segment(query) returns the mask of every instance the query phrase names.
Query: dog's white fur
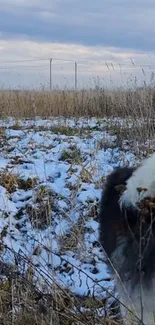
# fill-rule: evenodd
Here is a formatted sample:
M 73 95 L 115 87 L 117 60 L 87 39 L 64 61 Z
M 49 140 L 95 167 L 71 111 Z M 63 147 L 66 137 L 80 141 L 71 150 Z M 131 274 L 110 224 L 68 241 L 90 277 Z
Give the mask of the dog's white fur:
M 151 197 L 155 197 L 155 155 L 154 153 L 151 157 L 147 158 L 139 168 L 133 172 L 133 175 L 128 179 L 127 184 L 127 188 L 124 192 L 120 199 L 120 204 L 125 206 L 128 207 L 130 206 L 137 207 L 137 203 L 141 201 L 143 199 L 148 196 Z M 146 191 L 142 191 L 140 194 L 137 190 L 138 187 L 145 188 L 148 190 Z
M 132 288 L 132 280 L 125 280 L 122 285 L 121 281 L 117 278 L 116 279 L 116 288 L 118 293 L 119 291 L 119 299 L 126 307 L 134 313 L 132 315 L 127 309 L 127 308 L 120 304 L 121 313 L 123 317 L 124 323 L 127 325 L 131 325 L 142 324 L 137 320 L 142 318 L 141 317 L 141 298 L 142 296 L 143 314 L 143 324 L 147 325 L 151 325 L 155 324 L 155 278 L 153 281 L 153 285 L 150 291 L 150 289 L 147 290 L 143 288 L 142 293 L 141 295 L 141 289 L 139 285 L 136 285 L 134 289 L 130 289 Z M 138 318 L 134 317 L 135 314 Z

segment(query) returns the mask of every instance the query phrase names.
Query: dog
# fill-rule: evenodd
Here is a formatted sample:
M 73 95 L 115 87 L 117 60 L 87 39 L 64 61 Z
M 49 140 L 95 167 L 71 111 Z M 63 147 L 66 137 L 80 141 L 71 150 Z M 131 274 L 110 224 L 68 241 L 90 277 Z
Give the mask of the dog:
M 140 324 L 151 325 L 155 324 L 155 221 L 155 153 L 152 156 L 144 160 L 142 164 L 136 168 L 132 167 L 121 167 L 116 169 L 108 176 L 103 189 L 100 202 L 99 217 L 99 240 L 107 256 L 107 262 L 114 276 L 116 285 L 116 289 L 119 295 L 121 314 L 125 324 Z

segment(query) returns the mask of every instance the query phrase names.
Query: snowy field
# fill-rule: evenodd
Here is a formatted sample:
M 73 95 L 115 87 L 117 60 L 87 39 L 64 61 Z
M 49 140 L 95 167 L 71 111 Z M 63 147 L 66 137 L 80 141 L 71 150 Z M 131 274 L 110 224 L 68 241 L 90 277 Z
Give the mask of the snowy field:
M 26 274 L 30 267 L 33 271 L 33 280 L 40 289 L 45 292 L 52 292 L 53 285 L 57 285 L 80 297 L 91 297 L 105 300 L 110 305 L 114 299 L 109 298 L 108 292 L 113 293 L 114 287 L 114 282 L 109 273 L 106 264 L 106 259 L 98 242 L 98 205 L 105 176 L 117 166 L 128 165 L 132 166 L 138 162 L 134 154 L 127 150 L 123 151 L 117 147 L 116 136 L 107 133 L 106 128 L 108 120 L 85 119 L 83 118 L 74 120 L 61 118 L 49 119 L 37 119 L 17 121 L 11 119 L 0 121 L 0 212 L 1 216 L 0 221 L 1 235 L 0 239 L 1 261 L 12 266 L 22 274 Z

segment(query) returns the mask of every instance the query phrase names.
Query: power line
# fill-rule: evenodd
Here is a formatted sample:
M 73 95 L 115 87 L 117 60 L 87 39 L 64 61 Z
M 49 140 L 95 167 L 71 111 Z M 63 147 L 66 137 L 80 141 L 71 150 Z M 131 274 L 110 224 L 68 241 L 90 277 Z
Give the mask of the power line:
M 3 63 L 1 64 L 6 63 L 8 64 L 9 63 L 18 63 L 31 62 L 46 61 L 50 59 L 48 58 L 39 58 L 41 59 L 37 58 L 39 59 L 31 59 L 17 60 L 4 60 L 0 61 L 0 63 Z
M 0 67 L 0 70 L 5 70 L 3 71 L 9 70 L 7 71 L 14 70 L 19 70 L 17 71 L 24 70 L 35 70 L 36 68 L 40 70 L 40 69 L 45 68 L 49 68 L 49 65 L 45 64 L 47 65 L 29 65 L 15 66 L 7 67 L 9 66 L 4 67 Z M 102 64 L 101 63 L 100 68 L 104 66 L 105 67 L 109 70 L 117 71 L 122 69 L 123 70 L 138 70 L 143 68 L 144 67 L 143 65 L 133 66 L 125 66 L 123 65 L 122 67 L 117 65 L 118 66 L 114 66 Z M 146 66 L 146 69 L 147 67 L 150 71 L 151 69 L 154 70 L 155 68 L 155 66 L 149 67 L 151 66 Z M 59 66 L 57 63 L 55 66 Z M 80 65 L 79 68 L 80 70 Z
M 37 65 L 29 66 L 30 65 L 26 66 L 17 66 L 7 67 L 9 66 L 4 67 L 0 67 L 0 70 L 13 70 L 17 68 L 17 69 L 21 69 L 20 68 L 25 70 L 28 69 L 40 68 L 47 67 L 48 69 L 48 65 L 39 65 L 35 66 Z
M 71 62 L 76 63 L 74 62 L 86 64 L 92 63 L 95 64 L 100 63 L 98 64 L 104 65 L 108 67 L 111 65 L 112 66 L 114 66 L 119 65 L 121 69 L 122 66 L 130 66 L 128 65 L 135 67 L 146 67 L 151 69 L 152 68 L 154 69 L 155 67 L 155 66 L 154 66 L 147 64 L 137 64 L 134 62 L 127 62 L 121 63 L 117 62 L 105 61 L 104 62 L 101 60 L 76 60 L 72 59 L 60 58 L 52 57 L 52 59 L 52 60 L 57 61 L 67 62 Z M 1 59 L 0 64 L 6 64 L 19 63 L 34 62 L 45 61 L 49 61 L 51 58 L 36 58 L 34 59 L 15 60 L 2 60 Z
M 78 60 L 62 58 L 56 58 L 52 56 L 49 58 L 38 58 L 15 60 L 4 60 L 0 61 L 0 67 L 1 75 L 4 76 L 4 73 L 9 73 L 9 71 L 15 73 L 20 74 L 25 71 L 33 73 L 47 73 L 47 69 L 49 69 L 49 83 L 51 91 L 53 87 L 53 80 L 54 70 L 58 74 L 57 66 L 61 67 L 64 61 L 63 69 L 68 72 L 68 64 L 64 63 L 72 63 L 74 66 L 74 86 L 77 90 L 78 78 L 79 74 L 83 71 L 83 73 L 92 73 L 96 75 L 98 74 L 98 68 L 103 75 L 107 73 L 108 70 L 111 75 L 111 71 L 115 72 L 118 71 L 128 74 L 128 70 L 132 71 L 141 70 L 145 75 L 145 70 L 147 74 L 148 72 L 144 69 L 149 69 L 149 72 L 155 69 L 155 65 L 143 64 L 137 64 L 131 59 L 127 62 L 120 63 L 115 61 L 95 60 Z M 28 63 L 33 62 L 35 63 L 33 65 Z M 38 61 L 41 64 L 37 64 Z M 154 75 L 154 72 L 151 73 Z
M 17 63 L 30 62 L 45 61 L 49 61 L 51 59 L 50 57 L 48 58 L 40 58 L 32 59 L 16 60 L 2 60 L 1 59 L 0 64 L 7 63 L 7 64 L 10 63 Z M 53 60 L 60 61 L 73 62 L 77 61 L 73 59 L 59 58 L 52 57 Z M 85 62 L 81 60 L 79 61 L 76 62 Z

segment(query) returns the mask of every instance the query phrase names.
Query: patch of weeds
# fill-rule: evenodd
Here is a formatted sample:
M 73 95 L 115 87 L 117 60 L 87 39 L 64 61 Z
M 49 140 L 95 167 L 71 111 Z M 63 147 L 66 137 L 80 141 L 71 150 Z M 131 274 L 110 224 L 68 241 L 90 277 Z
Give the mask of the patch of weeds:
M 37 178 L 29 178 L 25 180 L 20 178 L 18 180 L 18 187 L 21 189 L 26 190 L 33 189 L 38 183 L 38 182 Z
M 76 146 L 70 146 L 69 148 L 65 150 L 65 148 L 62 152 L 61 156 L 61 160 L 66 161 L 72 164 L 77 164 L 81 162 L 82 162 L 83 159 L 82 159 L 80 151 Z
M 98 220 L 98 205 L 96 204 L 94 204 L 91 208 L 89 212 L 89 218 L 93 218 L 94 220 Z
M 36 196 L 36 202 L 38 202 L 38 203 L 46 197 L 47 197 L 51 200 L 52 200 L 53 194 L 51 190 L 52 189 L 50 189 L 43 185 L 42 185 L 37 189 Z
M 101 124 L 100 126 L 98 122 L 95 126 L 91 126 L 88 128 L 92 131 L 100 131 L 102 127 Z
M 80 304 L 80 306 L 81 304 L 83 308 L 87 308 L 94 309 L 103 307 L 105 304 L 106 300 L 105 298 L 101 299 L 94 298 L 96 299 L 93 298 L 95 297 L 85 297 L 85 296 L 81 299 Z
M 32 281 L 34 271 L 31 264 L 27 264 L 27 270 L 23 272 L 22 277 L 17 273 L 15 268 L 4 265 L 4 268 L 7 270 L 5 279 L 0 281 L 0 293 L 1 297 L 0 310 L 0 323 L 3 325 L 47 325 L 51 324 L 58 325 L 97 324 L 117 324 L 117 322 L 113 322 L 114 317 L 118 312 L 113 302 L 113 311 L 109 313 L 112 314 L 113 318 L 108 319 L 108 311 L 106 314 L 107 316 L 104 316 L 108 302 L 107 298 L 99 299 L 85 295 L 84 296 L 76 295 L 71 292 L 67 289 L 60 287 L 60 284 L 55 283 L 55 290 L 50 290 L 53 292 L 47 294 L 37 288 L 38 283 Z M 72 267 L 66 262 L 64 266 L 69 273 Z M 101 313 L 97 313 L 100 309 Z M 101 310 L 103 307 L 103 314 Z
M 47 152 L 53 149 L 53 145 L 46 145 L 48 146 L 44 145 L 41 147 L 42 151 L 46 151 Z
M 21 126 L 19 121 L 17 119 L 16 122 L 11 126 L 8 128 L 15 130 L 21 130 Z
M 40 126 L 35 126 L 36 131 L 39 132 L 41 132 L 44 131 L 42 132 L 47 131 L 49 130 L 49 127 L 45 125 L 38 125 Z
M 1 229 L 0 240 L 0 252 L 2 252 L 5 248 L 4 239 L 8 234 L 8 226 L 9 225 L 5 226 Z M 1 268 L 1 275 L 3 273 Z
M 83 220 L 79 220 L 79 222 L 71 228 L 69 233 L 65 235 L 60 237 L 59 241 L 60 249 L 61 253 L 65 253 L 66 251 L 70 251 L 70 250 L 74 252 L 75 253 L 79 253 L 79 244 L 83 245 L 81 244 L 84 242 L 84 238 L 85 230 L 83 223 Z
M 67 251 L 74 251 L 74 250 L 77 246 L 78 242 L 78 238 L 72 233 L 69 233 L 61 237 L 59 241 L 60 249 L 63 254 L 63 252 L 65 253 Z
M 18 210 L 18 212 L 16 213 L 15 218 L 16 218 L 16 220 L 19 220 L 22 219 L 23 216 L 23 213 L 24 213 L 24 208 L 23 207 Z M 17 225 L 17 224 L 16 225 Z M 17 226 L 18 227 L 18 226 Z
M 0 324 L 11 325 L 38 325 L 42 324 L 43 325 L 47 325 L 51 323 L 51 310 L 50 306 L 52 306 L 53 298 L 49 296 L 44 298 L 43 294 L 39 294 L 33 283 L 26 281 L 26 277 L 22 280 L 16 276 L 16 280 L 12 280 L 8 275 L 6 280 L 0 281 L 0 293 L 1 297 L 0 310 Z M 13 312 L 13 317 L 11 316 Z
M 67 186 L 70 191 L 71 191 L 73 192 L 71 193 L 76 192 L 79 190 L 80 185 L 78 184 L 74 184 L 73 186 L 70 182 L 66 184 L 68 185 Z
M 7 139 L 6 132 L 6 131 L 5 127 L 0 127 L 0 145 L 3 146 Z
M 12 165 L 20 164 L 20 160 L 22 159 L 21 156 L 16 156 L 12 158 L 10 162 Z
M 115 302 L 111 305 L 111 309 L 110 312 L 106 312 L 107 310 L 108 299 L 106 298 L 99 299 L 94 297 L 89 297 L 85 296 L 81 297 L 77 297 L 76 300 L 76 305 L 80 308 L 84 308 L 81 318 L 81 322 L 83 317 L 84 324 L 95 324 L 112 325 L 121 325 L 120 318 L 119 319 L 120 308 L 119 303 Z M 97 313 L 99 309 L 101 313 Z M 101 309 L 104 313 L 102 315 Z M 86 319 L 86 323 L 85 323 L 85 319 Z
M 50 207 L 48 202 L 46 201 L 44 201 L 34 207 L 29 205 L 26 210 L 26 211 L 29 216 L 31 222 L 34 226 L 35 228 L 40 229 L 45 229 L 50 223 Z
M 154 153 L 155 152 L 155 148 L 148 148 L 148 154 L 150 155 Z
M 13 166 L 14 165 L 21 164 L 21 165 L 25 163 L 31 163 L 31 161 L 23 158 L 20 156 L 16 156 L 12 158 L 10 162 Z
M 122 147 L 123 145 L 124 140 L 132 141 L 134 137 L 134 141 L 140 141 L 142 138 L 141 134 L 144 132 L 141 130 L 139 130 L 143 128 L 138 126 L 134 126 L 131 128 L 130 128 L 126 126 L 116 125 L 112 125 L 108 127 L 108 131 L 110 135 L 115 136 L 116 136 L 115 145 L 115 147 Z
M 114 149 L 116 146 L 116 144 L 114 142 L 106 140 L 106 138 L 102 139 L 101 140 L 97 142 L 97 150 L 102 150 L 102 149 L 106 150 L 110 148 Z
M 51 223 L 51 219 L 52 207 L 54 207 L 54 201 L 52 193 L 49 189 L 44 186 L 41 186 L 36 192 L 34 197 L 33 202 L 26 207 L 26 211 L 29 217 L 31 222 L 35 228 L 40 229 L 44 229 Z
M 83 168 L 80 174 L 80 180 L 85 183 L 91 183 L 92 181 L 92 177 L 90 173 L 91 172 L 89 172 L 85 169 Z
M 115 135 L 118 136 L 116 135 L 120 132 L 121 126 L 121 125 L 116 124 L 112 125 L 114 124 L 109 125 L 111 124 L 107 125 L 107 132 L 111 134 L 111 135 Z
M 103 187 L 104 182 L 106 181 L 106 177 L 104 176 L 102 176 L 95 184 L 95 188 L 98 189 L 102 189 Z
M 0 185 L 6 188 L 9 193 L 12 193 L 17 189 L 18 185 L 18 175 L 15 175 L 11 173 L 6 172 L 2 172 L 0 175 Z
M 80 135 L 81 130 L 78 128 L 73 127 L 75 128 L 73 128 L 65 126 L 53 126 L 51 130 L 53 133 L 58 134 L 62 134 L 68 136 Z
M 5 171 L 0 174 L 0 185 L 6 188 L 7 190 L 10 194 L 14 192 L 19 188 L 20 189 L 28 190 L 33 188 L 38 182 L 36 178 L 29 178 L 26 180 L 20 178 L 19 175 L 13 174 Z

